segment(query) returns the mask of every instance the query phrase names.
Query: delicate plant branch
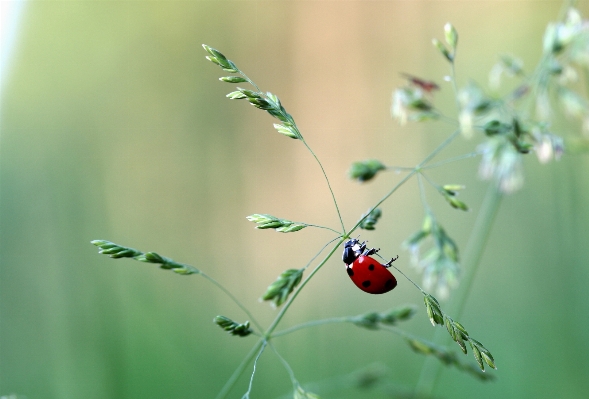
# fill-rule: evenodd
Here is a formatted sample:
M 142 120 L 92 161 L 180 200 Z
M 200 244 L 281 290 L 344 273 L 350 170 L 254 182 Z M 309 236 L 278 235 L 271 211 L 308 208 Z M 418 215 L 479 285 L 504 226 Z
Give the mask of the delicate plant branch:
M 256 342 L 256 343 L 246 355 L 236 369 L 232 374 L 215 398 L 218 399 L 222 399 L 226 397 L 229 392 L 235 384 L 248 365 L 256 355 L 262 346 L 266 346 L 267 340 L 264 338 L 262 338 Z
M 289 269 L 285 271 L 278 277 L 276 281 L 269 286 L 261 298 L 263 300 L 269 300 L 274 302 L 274 306 L 278 307 L 283 304 L 294 289 L 301 281 L 303 273 L 320 254 L 333 242 L 341 238 L 338 237 L 331 240 L 323 246 L 313 258 L 301 269 Z
M 224 70 L 231 73 L 239 73 L 242 77 L 233 76 L 221 78 L 220 80 L 231 83 L 247 82 L 256 88 L 256 92 L 239 88 L 234 92 L 228 94 L 227 97 L 231 99 L 243 99 L 247 98 L 249 102 L 257 108 L 267 111 L 269 114 L 283 122 L 283 124 L 274 124 L 275 129 L 280 133 L 285 135 L 291 138 L 301 140 L 306 147 L 315 159 L 319 166 L 325 179 L 332 197 L 343 232 L 345 231 L 344 223 L 332 188 L 326 173 L 322 164 L 316 155 L 305 140 L 297 126 L 292 116 L 285 110 L 277 96 L 269 92 L 265 94 L 261 92 L 258 86 L 248 77 L 230 60 L 217 50 L 207 45 L 203 44 L 203 48 L 210 54 L 206 58 L 210 61 L 218 65 Z
M 284 305 L 264 334 L 264 337 L 269 338 L 271 337 L 273 332 L 294 300 L 300 292 L 308 282 L 321 268 L 331 257 L 342 243 L 343 243 L 344 239 L 340 238 L 337 243 L 332 249 L 324 258 L 301 283 Z
M 292 369 L 288 363 L 279 353 L 274 346 L 270 342 L 270 346 L 276 355 L 287 371 L 293 385 L 293 399 L 319 399 L 319 397 L 313 393 L 309 392 L 304 389 L 296 378 Z
M 296 388 L 299 384 L 299 383 L 295 376 L 294 372 L 286 360 L 280 354 L 276 349 L 272 343 L 270 342 L 269 344 L 271 348 L 277 357 L 283 365 L 289 375 L 290 378 L 293 385 L 293 389 L 297 390 L 296 389 Z
M 302 329 L 328 324 L 339 323 L 352 323 L 359 326 L 370 329 L 376 329 L 383 325 L 393 325 L 400 321 L 408 320 L 413 317 L 416 311 L 414 306 L 408 305 L 381 313 L 372 312 L 356 316 L 345 316 L 311 321 L 304 323 L 273 333 L 273 337 L 283 336 Z
M 263 329 L 250 312 L 235 296 L 217 281 L 200 270 L 192 266 L 176 262 L 169 258 L 161 256 L 154 252 L 150 252 L 144 253 L 135 249 L 123 246 L 104 240 L 94 240 L 90 243 L 100 248 L 99 253 L 106 255 L 114 259 L 129 258 L 143 262 L 149 263 L 160 264 L 160 268 L 167 270 L 171 270 L 179 274 L 184 275 L 196 274 L 200 275 L 215 285 L 229 297 L 234 303 L 238 305 L 261 332 Z
M 434 163 L 429 164 L 422 167 L 423 170 L 436 168 L 445 164 L 461 160 L 470 158 L 475 157 L 480 155 L 480 151 L 476 151 L 469 153 L 454 157 Z
M 256 370 L 257 363 L 265 348 L 267 344 L 267 341 L 264 341 L 254 361 L 253 370 L 251 375 L 247 392 L 242 396 L 242 399 L 249 399 L 251 391 L 253 385 L 253 381 Z
M 337 243 L 331 251 L 319 264 L 294 292 L 294 293 L 286 302 L 274 320 L 263 335 L 263 340 L 268 341 L 273 336 L 273 332 L 292 303 L 300 291 L 313 276 L 333 254 L 339 246 L 343 242 L 343 238 L 339 238 Z M 235 371 L 231 377 L 217 396 L 216 399 L 224 399 L 245 369 L 245 368 L 251 361 L 256 351 L 250 351 L 243 360 L 239 367 Z M 313 259 L 315 259 L 325 248 L 329 243 L 323 247 Z M 260 345 L 262 341 L 260 341 L 255 345 Z
M 348 316 L 316 320 L 300 324 L 284 330 L 279 331 L 273 334 L 273 337 L 286 335 L 302 329 L 329 324 L 342 323 L 351 323 L 358 326 L 372 330 L 382 330 L 392 332 L 402 337 L 414 351 L 427 355 L 431 355 L 447 366 L 453 366 L 474 376 L 482 380 L 489 380 L 494 378 L 492 375 L 484 373 L 479 367 L 470 362 L 464 362 L 459 360 L 455 353 L 433 343 L 409 333 L 395 326 L 397 322 L 409 320 L 415 313 L 415 308 L 412 306 L 407 306 L 382 313 L 372 312 L 356 316 Z
M 336 200 L 335 195 L 333 191 L 330 183 L 324 168 L 322 164 L 314 152 L 307 143 L 304 139 L 302 140 L 304 144 L 311 153 L 319 165 L 326 181 L 334 203 L 342 229 L 342 233 L 346 231 L 339 207 Z

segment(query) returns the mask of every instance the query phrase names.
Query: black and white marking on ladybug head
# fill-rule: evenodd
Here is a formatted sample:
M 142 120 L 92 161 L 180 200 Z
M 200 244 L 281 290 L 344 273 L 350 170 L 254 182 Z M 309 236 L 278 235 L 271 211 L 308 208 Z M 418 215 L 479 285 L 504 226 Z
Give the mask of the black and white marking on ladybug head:
M 342 259 L 346 265 L 351 265 L 363 252 L 366 248 L 366 242 L 360 243 L 356 237 L 347 241 L 344 245 L 344 249 Z

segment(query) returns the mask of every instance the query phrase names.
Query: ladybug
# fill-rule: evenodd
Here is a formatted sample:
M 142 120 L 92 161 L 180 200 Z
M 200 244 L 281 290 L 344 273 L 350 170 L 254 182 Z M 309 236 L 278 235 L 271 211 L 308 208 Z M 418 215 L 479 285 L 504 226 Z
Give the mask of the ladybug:
M 370 256 L 377 253 L 380 249 L 366 249 L 366 242 L 360 243 L 358 239 L 354 238 L 347 241 L 344 245 L 344 249 L 342 259 L 346 265 L 346 270 L 352 281 L 358 288 L 365 292 L 372 294 L 383 294 L 390 291 L 396 287 L 398 281 L 388 269 L 391 265 L 398 257 L 391 259 L 387 264 L 382 264 Z

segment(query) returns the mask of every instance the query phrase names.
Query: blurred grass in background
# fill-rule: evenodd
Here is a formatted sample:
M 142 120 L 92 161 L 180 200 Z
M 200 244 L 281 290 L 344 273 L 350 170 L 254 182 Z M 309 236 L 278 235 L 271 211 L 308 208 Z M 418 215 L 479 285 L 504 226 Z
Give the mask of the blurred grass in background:
M 337 227 L 337 217 L 319 169 L 303 146 L 274 132 L 269 116 L 223 97 L 234 86 L 217 81 L 220 69 L 205 60 L 202 42 L 221 50 L 264 89 L 277 93 L 326 168 L 347 225 L 351 225 L 400 178 L 392 173 L 362 186 L 349 181 L 344 174 L 352 161 L 375 157 L 393 165 L 415 165 L 449 134 L 449 126 L 431 123 L 401 127 L 389 117 L 391 91 L 402 82 L 400 71 L 439 81 L 443 89 L 436 99 L 449 114 L 455 109 L 452 91 L 443 80 L 448 65 L 431 45 L 431 37 L 443 38 L 442 25 L 450 20 L 460 33 L 457 67 L 459 85 L 471 78 L 485 84 L 488 72 L 500 53 L 517 54 L 530 69 L 539 58 L 545 25 L 558 16 L 561 1 L 349 2 L 188 1 L 176 2 L 27 2 L 8 78 L 2 85 L 0 161 L 0 395 L 15 393 L 27 398 L 213 398 L 251 346 L 254 338 L 237 339 L 224 334 L 211 320 L 218 314 L 245 321 L 243 313 L 213 286 L 197 276 L 183 277 L 132 261 L 112 261 L 98 254 L 88 241 L 99 238 L 172 257 L 202 269 L 234 292 L 266 325 L 277 311 L 257 299 L 284 269 L 302 267 L 331 236 L 329 232 L 307 230 L 290 236 L 255 230 L 245 215 L 267 213 L 294 220 Z M 436 391 L 440 397 L 481 398 L 582 398 L 589 389 L 587 357 L 589 258 L 587 157 L 565 155 L 560 162 L 540 166 L 534 157 L 527 158 L 525 189 L 504 199 L 462 321 L 492 352 L 498 364 L 497 381 L 484 384 L 454 370 L 444 370 Z M 284 336 L 274 342 L 302 383 L 333 379 L 374 363 L 385 364 L 390 382 L 413 388 L 424 358 L 415 354 L 396 336 L 345 325 L 329 325 Z M 337 256 L 310 282 L 284 320 L 282 328 L 317 318 L 381 311 L 409 302 L 421 304 L 421 295 L 404 280 L 391 295 L 367 296 L 351 284 Z M 408 254 L 400 249 L 400 243 L 420 226 L 423 214 L 415 181 L 410 182 L 386 203 L 377 231 L 362 235 L 387 256 L 400 254 L 400 267 L 409 270 Z M 472 159 L 440 168 L 431 174 L 440 183 L 465 183 L 468 189 L 461 196 L 474 211 L 466 214 L 454 211 L 432 191 L 428 199 L 462 249 L 465 245 L 486 186 L 476 178 L 478 160 Z M 290 391 L 288 375 L 270 351 L 259 360 L 252 397 L 274 398 Z M 321 385 L 314 391 L 326 398 L 394 397 L 387 386 L 367 393 Z M 404 327 L 429 339 L 433 332 L 420 306 L 420 316 Z M 467 152 L 474 143 L 461 141 L 439 159 Z M 249 375 L 245 375 L 231 397 L 242 397 Z M 560 127 L 574 132 L 580 126 L 563 123 Z M 589 9 L 584 1 L 579 8 L 586 17 Z

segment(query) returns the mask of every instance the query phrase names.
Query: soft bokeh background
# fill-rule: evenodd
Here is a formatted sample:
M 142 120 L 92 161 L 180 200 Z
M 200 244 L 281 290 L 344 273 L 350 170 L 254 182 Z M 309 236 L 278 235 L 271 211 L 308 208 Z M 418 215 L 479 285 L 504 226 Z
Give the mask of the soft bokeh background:
M 257 299 L 282 270 L 303 266 L 332 235 L 328 231 L 307 229 L 290 235 L 255 230 L 245 215 L 261 213 L 335 227 L 339 224 L 320 170 L 302 145 L 275 132 L 268 114 L 224 97 L 233 87 L 217 80 L 223 71 L 204 59 L 203 42 L 221 50 L 265 89 L 277 93 L 324 164 L 348 227 L 401 177 L 392 173 L 362 186 L 348 180 L 345 173 L 352 161 L 375 157 L 396 165 L 415 165 L 451 132 L 446 124 L 400 126 L 389 117 L 391 93 L 402 81 L 399 72 L 409 72 L 441 82 L 449 67 L 431 45 L 431 37 L 443 38 L 442 26 L 450 20 L 460 32 L 457 68 L 460 85 L 471 78 L 484 83 L 499 53 L 519 54 L 529 68 L 539 59 L 544 26 L 558 16 L 561 1 L 84 1 L 34 1 L 25 3 L 9 65 L 2 77 L 0 164 L 0 395 L 17 394 L 25 398 L 213 398 L 255 341 L 230 337 L 211 322 L 217 313 L 242 321 L 247 317 L 215 287 L 197 276 L 184 277 L 130 260 L 114 261 L 99 255 L 89 240 L 101 238 L 147 251 L 156 251 L 204 270 L 234 292 L 265 326 L 277 312 Z M 589 392 L 588 297 L 589 274 L 587 157 L 566 155 L 560 162 L 541 166 L 532 155 L 526 161 L 525 189 L 504 199 L 461 322 L 494 353 L 499 369 L 495 383 L 481 383 L 453 369 L 443 371 L 435 392 L 442 398 L 582 398 Z M 274 341 L 302 384 L 329 381 L 375 363 L 388 370 L 387 383 L 411 389 L 416 382 L 425 357 L 413 353 L 399 337 L 385 332 L 372 332 L 349 325 L 330 325 L 298 332 Z M 334 257 L 308 285 L 283 320 L 282 328 L 313 319 L 385 310 L 405 303 L 418 303 L 420 314 L 402 327 L 429 339 L 433 336 L 418 292 L 401 278 L 399 288 L 384 296 L 367 296 L 351 284 L 338 257 Z M 383 206 L 384 217 L 375 232 L 362 234 L 387 255 L 400 254 L 399 266 L 418 279 L 399 244 L 420 225 L 423 214 L 415 181 L 409 182 Z M 466 214 L 454 211 L 431 190 L 428 199 L 449 232 L 464 248 L 486 188 L 476 177 L 477 159 L 441 167 L 431 175 L 441 183 L 465 183 L 468 188 L 461 196 L 474 210 Z M 260 359 L 251 397 L 272 398 L 289 393 L 289 376 L 270 350 Z M 326 398 L 393 397 L 387 386 L 363 393 L 334 384 L 313 385 L 315 392 Z M 436 100 L 449 112 L 454 111 L 451 88 L 446 83 Z M 461 140 L 438 159 L 470 151 L 474 143 Z M 250 367 L 229 397 L 239 398 L 246 390 Z

